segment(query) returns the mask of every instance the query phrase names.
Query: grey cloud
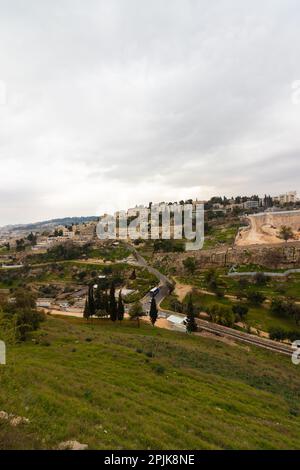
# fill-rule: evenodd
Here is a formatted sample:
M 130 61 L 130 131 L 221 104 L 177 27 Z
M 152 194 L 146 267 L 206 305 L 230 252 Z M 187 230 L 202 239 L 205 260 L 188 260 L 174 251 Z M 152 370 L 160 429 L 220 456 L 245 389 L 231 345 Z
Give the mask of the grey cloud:
M 95 198 L 102 198 L 101 207 L 117 198 L 119 188 L 134 200 L 133 188 L 145 185 L 144 200 L 159 200 L 164 190 L 176 200 L 178 194 L 199 186 L 199 198 L 207 195 L 207 191 L 225 194 L 281 191 L 285 189 L 298 189 L 299 160 L 297 156 L 300 145 L 299 129 L 300 108 L 291 104 L 291 83 L 300 78 L 300 33 L 299 28 L 300 6 L 297 0 L 250 1 L 228 0 L 213 1 L 195 0 L 174 0 L 143 2 L 136 0 L 91 0 L 87 3 L 77 0 L 29 1 L 14 0 L 7 2 L 0 0 L 0 79 L 7 83 L 8 105 L 0 108 L 0 163 L 4 165 L 0 180 L 3 191 L 12 190 L 16 203 L 10 211 L 1 204 L 0 217 L 4 222 L 21 222 L 38 217 L 49 218 L 50 214 L 66 215 L 89 214 L 96 209 Z M 25 212 L 18 208 L 32 190 L 32 199 Z M 82 200 L 76 198 L 82 192 Z

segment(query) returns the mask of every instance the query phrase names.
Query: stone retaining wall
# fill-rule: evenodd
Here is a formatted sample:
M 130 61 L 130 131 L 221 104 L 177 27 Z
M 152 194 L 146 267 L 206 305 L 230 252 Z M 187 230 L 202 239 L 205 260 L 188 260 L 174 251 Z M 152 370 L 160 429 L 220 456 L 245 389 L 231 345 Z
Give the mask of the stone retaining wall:
M 276 269 L 291 269 L 300 267 L 300 242 L 294 242 L 292 243 L 285 243 L 278 245 L 254 245 L 247 247 L 239 247 L 223 248 L 208 250 L 202 250 L 195 252 L 176 253 L 168 254 L 159 253 L 154 255 L 153 264 L 157 262 L 175 267 L 177 272 L 183 270 L 182 261 L 188 257 L 195 257 L 198 268 L 223 267 L 229 267 L 236 265 L 254 264 Z

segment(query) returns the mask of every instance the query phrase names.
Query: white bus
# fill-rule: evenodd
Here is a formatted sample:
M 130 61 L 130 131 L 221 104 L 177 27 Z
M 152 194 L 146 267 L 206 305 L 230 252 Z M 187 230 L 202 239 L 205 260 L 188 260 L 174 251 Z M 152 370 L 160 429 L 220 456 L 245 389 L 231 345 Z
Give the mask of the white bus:
M 150 290 L 150 295 L 151 297 L 155 297 L 159 292 L 159 287 L 155 287 Z

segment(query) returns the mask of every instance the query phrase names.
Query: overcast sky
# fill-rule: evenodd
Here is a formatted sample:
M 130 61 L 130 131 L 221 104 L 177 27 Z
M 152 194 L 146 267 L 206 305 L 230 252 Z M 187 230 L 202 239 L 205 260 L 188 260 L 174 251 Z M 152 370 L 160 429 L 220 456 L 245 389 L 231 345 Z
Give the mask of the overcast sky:
M 293 189 L 299 190 L 300 150 L 300 102 L 292 98 L 292 84 L 300 78 L 300 0 L 43 0 L 0 0 L 0 224 L 20 223 L 71 215 L 94 215 L 150 201 L 175 200 L 192 197 L 205 198 L 213 195 L 262 194 L 266 192 L 274 194 Z

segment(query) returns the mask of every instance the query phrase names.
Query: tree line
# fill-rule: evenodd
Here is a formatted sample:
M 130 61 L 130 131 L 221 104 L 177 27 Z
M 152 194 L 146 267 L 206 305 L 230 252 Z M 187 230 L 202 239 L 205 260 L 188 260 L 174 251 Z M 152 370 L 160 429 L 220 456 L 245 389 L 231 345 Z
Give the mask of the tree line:
M 106 283 L 101 283 L 100 280 L 97 284 L 91 283 L 88 288 L 88 292 L 86 298 L 83 316 L 87 320 L 95 316 L 99 318 L 109 318 L 112 322 L 124 320 L 125 308 L 122 296 L 122 290 L 119 291 L 118 299 L 116 300 L 115 284 L 112 282 L 108 290 Z M 145 315 L 145 313 L 141 302 L 138 301 L 133 303 L 128 312 L 131 319 L 137 320 L 139 326 L 139 318 Z M 158 311 L 155 298 L 152 296 L 149 314 L 152 325 L 154 325 L 158 317 Z

